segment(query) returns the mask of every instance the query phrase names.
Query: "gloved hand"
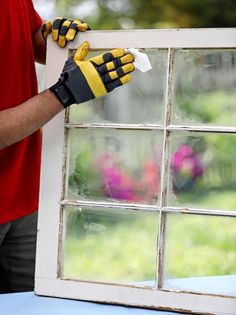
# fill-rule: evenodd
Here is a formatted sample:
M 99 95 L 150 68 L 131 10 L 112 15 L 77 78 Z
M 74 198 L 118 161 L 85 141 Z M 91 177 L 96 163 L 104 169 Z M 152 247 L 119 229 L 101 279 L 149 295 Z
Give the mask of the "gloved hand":
M 125 53 L 124 49 L 118 48 L 91 58 L 87 60 L 84 59 L 87 55 L 90 47 L 88 42 L 84 42 L 78 49 L 74 56 L 69 58 L 66 62 L 58 82 L 49 89 L 56 95 L 63 105 L 65 107 L 75 103 L 82 103 L 100 96 L 105 95 L 121 85 L 128 83 L 132 79 L 130 74 L 134 69 L 133 61 L 134 59 L 133 55 L 129 53 Z
M 85 23 L 77 19 L 73 20 L 68 19 L 59 17 L 54 20 L 53 24 L 49 21 L 45 21 L 42 26 L 41 31 L 44 38 L 46 40 L 48 35 L 52 32 L 52 39 L 58 43 L 59 47 L 64 48 L 69 41 L 73 41 L 78 31 L 85 32 L 83 31 L 90 30 L 90 29 L 87 23 Z

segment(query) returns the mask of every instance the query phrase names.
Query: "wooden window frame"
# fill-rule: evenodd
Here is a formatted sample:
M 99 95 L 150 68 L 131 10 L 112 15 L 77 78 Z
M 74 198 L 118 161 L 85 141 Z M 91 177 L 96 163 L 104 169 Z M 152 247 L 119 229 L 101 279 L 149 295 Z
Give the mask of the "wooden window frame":
M 63 217 L 62 210 L 62 205 L 69 205 L 99 207 L 119 207 L 120 203 L 71 200 L 64 200 L 65 175 L 66 139 L 68 128 L 107 128 L 141 130 L 163 130 L 164 134 L 163 155 L 168 149 L 168 135 L 170 131 L 190 131 L 236 133 L 236 127 L 212 126 L 178 126 L 170 124 L 170 115 L 172 100 L 171 82 L 173 66 L 172 58 L 174 49 L 193 49 L 236 48 L 236 28 L 223 29 L 186 29 L 164 30 L 134 30 L 112 31 L 92 31 L 79 34 L 78 38 L 65 49 L 60 49 L 49 38 L 48 42 L 46 74 L 46 88 L 55 83 L 68 56 L 69 50 L 77 48 L 85 40 L 89 40 L 92 49 L 110 49 L 116 47 L 159 48 L 168 50 L 168 76 L 166 92 L 165 119 L 165 126 L 142 124 L 98 124 L 69 124 L 66 119 L 67 115 L 65 111 L 61 113 L 45 126 L 43 132 L 43 149 L 41 173 L 41 181 L 39 213 L 35 286 L 35 293 L 41 295 L 119 304 L 158 309 L 164 309 L 205 314 L 222 314 L 229 315 L 236 314 L 236 297 L 224 296 L 191 292 L 179 292 L 172 290 L 162 289 L 162 275 L 164 248 L 165 216 L 167 212 L 236 217 L 236 212 L 230 211 L 216 211 L 204 209 L 187 209 L 172 207 L 166 207 L 165 187 L 167 187 L 167 175 L 168 161 L 163 159 L 163 172 L 161 180 L 161 207 L 146 205 L 122 204 L 122 208 L 142 210 L 158 211 L 160 215 L 158 245 L 157 251 L 158 255 L 157 261 L 158 269 L 157 284 L 155 289 L 137 287 L 119 284 L 79 281 L 64 279 L 60 277 L 61 264 L 60 257 L 60 249 L 62 238 Z

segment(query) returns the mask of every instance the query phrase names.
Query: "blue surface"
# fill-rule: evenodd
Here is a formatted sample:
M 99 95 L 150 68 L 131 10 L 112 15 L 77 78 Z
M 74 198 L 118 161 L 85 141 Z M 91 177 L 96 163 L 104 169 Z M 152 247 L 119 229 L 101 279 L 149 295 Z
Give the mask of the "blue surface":
M 0 294 L 0 315 L 107 315 L 105 314 L 114 315 L 183 315 L 183 313 L 179 313 L 167 311 L 151 310 L 131 307 L 127 307 L 95 303 L 64 299 L 37 296 L 32 292 L 27 292 L 23 293 L 5 294 Z M 236 296 L 236 275 L 232 275 L 228 276 L 206 277 L 165 280 L 165 288 L 178 289 L 200 292 L 230 295 Z
M 109 305 L 87 302 L 54 298 L 44 297 L 40 297 L 35 295 L 31 292 L 27 292 L 25 293 L 3 294 L 0 295 L 0 315 L 107 315 L 105 314 L 114 315 L 180 315 L 180 313 L 165 311 L 151 310 L 136 308 Z

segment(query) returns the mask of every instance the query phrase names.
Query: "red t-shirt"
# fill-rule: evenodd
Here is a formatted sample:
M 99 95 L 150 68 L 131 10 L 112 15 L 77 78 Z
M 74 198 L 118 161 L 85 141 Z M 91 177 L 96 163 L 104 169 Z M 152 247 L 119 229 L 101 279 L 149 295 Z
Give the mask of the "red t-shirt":
M 18 105 L 37 94 L 37 82 L 34 61 L 34 53 L 32 41 L 32 36 L 35 31 L 39 29 L 42 23 L 41 19 L 34 9 L 31 0 L 1 0 L 0 19 L 0 54 L 1 64 L 0 87 L 0 110 L 10 108 Z M 39 129 L 34 134 L 19 142 L 4 149 L 0 150 L 0 224 L 16 219 L 36 211 L 38 207 L 39 177 L 40 168 L 41 146 L 41 134 Z

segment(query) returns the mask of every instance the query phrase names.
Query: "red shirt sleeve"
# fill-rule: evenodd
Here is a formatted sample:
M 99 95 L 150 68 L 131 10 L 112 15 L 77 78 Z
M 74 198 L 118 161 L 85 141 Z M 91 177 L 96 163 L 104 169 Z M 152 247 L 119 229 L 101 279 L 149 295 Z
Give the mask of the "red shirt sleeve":
M 29 0 L 30 12 L 31 10 L 30 15 L 31 19 L 30 23 L 31 21 L 31 26 L 32 34 L 36 32 L 41 26 L 42 24 L 42 20 L 38 13 L 37 12 L 34 8 L 32 1 L 33 0 Z

